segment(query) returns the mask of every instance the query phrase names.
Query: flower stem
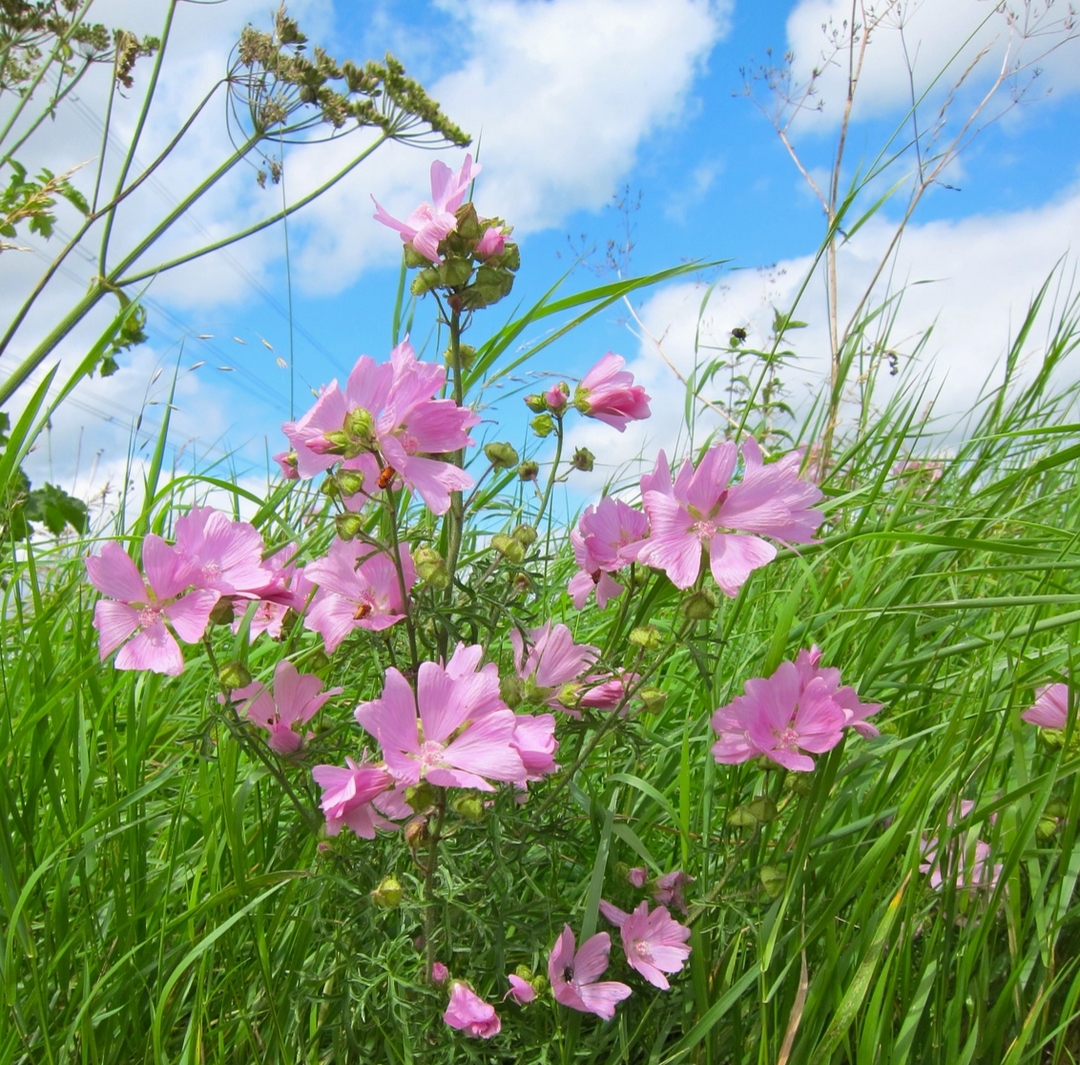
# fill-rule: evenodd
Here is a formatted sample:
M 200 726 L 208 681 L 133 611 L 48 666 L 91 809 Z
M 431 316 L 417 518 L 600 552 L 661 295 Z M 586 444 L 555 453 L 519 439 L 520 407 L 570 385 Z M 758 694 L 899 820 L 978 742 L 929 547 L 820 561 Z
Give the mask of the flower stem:
M 428 847 L 428 859 L 425 867 L 424 894 L 425 907 L 424 918 L 426 961 L 426 970 L 429 981 L 433 980 L 433 971 L 436 960 L 435 937 L 436 899 L 434 882 L 438 859 L 438 847 L 447 804 L 447 792 L 445 788 L 439 788 L 439 797 L 435 822 L 432 830 Z

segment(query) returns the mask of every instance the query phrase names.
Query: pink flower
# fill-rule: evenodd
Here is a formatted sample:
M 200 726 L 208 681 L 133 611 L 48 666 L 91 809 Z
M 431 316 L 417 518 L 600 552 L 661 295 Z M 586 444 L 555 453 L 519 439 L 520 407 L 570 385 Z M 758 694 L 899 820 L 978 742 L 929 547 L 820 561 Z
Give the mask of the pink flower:
M 480 420 L 472 410 L 457 406 L 453 400 L 432 398 L 445 382 L 445 367 L 419 362 L 407 338 L 392 351 L 390 363 L 377 364 L 367 355 L 360 356 L 342 392 L 336 380 L 323 389 L 315 405 L 299 421 L 282 425 L 296 454 L 299 476 L 311 477 L 341 461 L 345 468 L 359 470 L 366 478 L 362 492 L 368 495 L 389 486 L 383 476 L 395 477 L 419 495 L 436 515 L 449 509 L 450 492 L 471 489 L 473 479 L 455 464 L 426 456 L 457 451 L 473 443 L 467 431 Z M 365 494 L 353 498 L 362 503 Z
M 650 537 L 636 552 L 637 560 L 666 572 L 677 588 L 687 589 L 698 579 L 703 549 L 708 550 L 712 575 L 725 594 L 735 596 L 752 571 L 774 559 L 777 550 L 758 536 L 744 533 L 759 533 L 784 542 L 810 542 L 823 514 L 807 507 L 822 498 L 818 487 L 798 479 L 799 453 L 793 453 L 767 467 L 762 464 L 760 449 L 751 437 L 741 447 L 745 471 L 739 484 L 731 485 L 737 459 L 735 443 L 725 442 L 710 448 L 695 470 L 689 459 L 684 462 L 670 490 L 653 475 L 642 499 L 650 524 Z
M 265 548 L 261 535 L 250 523 L 231 520 L 224 514 L 211 507 L 193 506 L 188 513 L 176 522 L 176 550 L 191 561 L 196 572 L 194 583 L 196 587 L 213 589 L 223 595 L 233 595 L 249 599 L 284 593 L 284 584 L 262 560 L 262 553 Z
M 497 675 L 488 672 L 455 674 L 435 662 L 424 662 L 419 667 L 416 695 L 404 676 L 394 668 L 387 670 L 385 688 L 380 699 L 360 704 L 354 713 L 359 724 L 380 742 L 387 766 L 401 786 L 408 787 L 424 779 L 434 785 L 495 790 L 489 780 L 512 782 L 525 780 L 528 772 L 513 742 L 518 718 L 499 699 Z
M 516 974 L 512 973 L 507 976 L 511 987 L 504 997 L 513 996 L 518 1005 L 523 1006 L 533 1001 L 536 997 L 536 992 L 531 983 Z
M 335 687 L 322 692 L 323 681 L 315 675 L 300 674 L 291 662 L 282 659 L 275 668 L 272 692 L 258 681 L 232 692 L 233 702 L 244 702 L 244 711 L 249 719 L 269 733 L 268 747 L 281 754 L 289 754 L 300 749 L 304 737 L 294 729 L 294 725 L 302 725 L 312 718 L 329 698 L 342 693 L 343 688 Z
M 533 645 L 526 656 L 523 637 L 517 629 L 511 630 L 510 637 L 514 652 L 515 669 L 525 684 L 525 699 L 531 701 L 542 701 L 555 708 L 565 709 L 558 700 L 563 687 L 580 677 L 593 663 L 600 653 L 599 648 L 589 645 L 575 645 L 568 626 L 549 622 L 540 628 L 527 631 Z
M 653 897 L 655 902 L 659 904 L 671 904 L 681 911 L 685 916 L 688 912 L 683 895 L 683 887 L 694 882 L 694 878 L 690 877 L 681 870 L 675 870 L 657 878 L 654 887 Z
M 116 669 L 148 671 L 178 676 L 184 670 L 184 660 L 178 644 L 166 626 L 166 619 L 180 638 L 189 643 L 199 642 L 206 630 L 211 612 L 219 597 L 219 591 L 203 588 L 182 595 L 198 578 L 197 567 L 179 551 L 154 534 L 148 534 L 142 544 L 142 557 L 147 579 L 143 579 L 137 567 L 117 543 L 107 542 L 100 553 L 85 560 L 89 581 L 104 595 L 115 601 L 99 600 L 95 605 L 94 627 L 99 631 L 99 649 L 101 661 L 124 643 L 115 661 Z
M 306 578 L 319 586 L 304 621 L 305 627 L 322 635 L 328 652 L 332 654 L 346 637 L 357 628 L 381 632 L 406 616 L 401 577 L 391 557 L 357 540 L 350 541 L 334 540 L 326 558 L 309 563 L 305 570 Z M 416 580 L 415 566 L 406 544 L 399 546 L 399 556 L 406 594 L 411 590 Z
M 291 451 L 285 451 L 274 455 L 272 458 L 279 466 L 283 479 L 288 480 L 293 480 L 298 479 L 299 475 L 297 468 L 297 456 Z
M 568 589 L 576 609 L 582 609 L 590 593 L 595 587 L 598 607 L 605 609 L 608 601 L 619 596 L 624 587 L 608 575 L 636 559 L 636 550 L 626 552 L 631 545 L 636 545 L 649 535 L 649 523 L 645 514 L 622 501 L 609 496 L 596 505 L 587 507 L 571 535 L 575 558 L 580 570 L 571 580 Z
M 463 201 L 469 185 L 482 168 L 479 164 L 473 165 L 471 155 L 466 155 L 462 169 L 456 174 L 438 159 L 432 163 L 430 172 L 432 203 L 424 202 L 411 213 L 405 222 L 399 221 L 388 214 L 372 197 L 377 209 L 374 219 L 397 231 L 405 243 L 411 243 L 417 252 L 436 264 L 442 261 L 438 252 L 438 245 L 456 226 L 456 211 Z M 486 232 L 482 241 L 488 237 Z
M 639 889 L 644 886 L 648 878 L 647 870 L 643 867 L 632 867 L 627 872 L 626 877 L 629 883 L 634 887 Z
M 854 689 L 849 686 L 840 687 L 840 670 L 833 668 L 820 668 L 822 651 L 814 644 L 809 650 L 800 650 L 796 658 L 795 663 L 803 690 L 814 678 L 819 677 L 825 680 L 834 699 L 843 709 L 845 716 L 845 725 L 852 728 L 862 736 L 868 739 L 880 735 L 879 729 L 864 719 L 875 714 L 882 708 L 882 704 L 862 704 Z
M 302 615 L 315 588 L 307 578 L 304 568 L 296 563 L 298 544 L 287 544 L 266 560 L 265 565 L 274 575 L 274 586 L 284 586 L 284 592 L 271 599 L 261 599 L 250 623 L 249 638 L 252 642 L 261 633 L 266 632 L 274 639 L 280 639 L 282 634 L 282 624 L 289 608 Z M 234 603 L 234 620 L 231 631 L 238 633 L 248 605 L 247 601 L 241 600 Z
M 447 979 L 449 975 L 448 969 L 443 963 L 436 961 L 432 967 L 431 980 L 438 985 L 442 985 Z
M 396 827 L 380 814 L 399 819 L 412 812 L 400 797 L 388 791 L 395 782 L 384 764 L 371 764 L 364 760 L 358 764 L 346 756 L 347 768 L 323 764 L 312 768 L 312 777 L 323 790 L 320 804 L 327 821 L 327 833 L 332 836 L 339 834 L 343 825 L 347 825 L 358 836 L 368 839 L 374 838 L 376 828 L 391 829 Z
M 626 684 L 633 685 L 639 681 L 639 675 L 630 673 L 619 677 L 600 675 L 585 677 L 585 684 L 591 683 L 595 685 L 583 692 L 578 699 L 578 705 L 593 709 L 612 710 L 622 704 L 622 714 L 626 714 Z
M 1034 705 L 1020 715 L 1023 720 L 1043 728 L 1062 730 L 1066 728 L 1068 713 L 1068 686 L 1064 683 L 1057 683 L 1044 686 L 1036 690 L 1036 700 Z
M 650 913 L 647 901 L 642 901 L 630 915 L 601 899 L 600 908 L 605 917 L 620 929 L 623 946 L 628 963 L 650 983 L 666 991 L 670 985 L 664 973 L 678 973 L 692 951 L 686 943 L 691 934 L 691 930 L 672 919 L 666 907 L 660 905 Z
M 919 868 L 919 872 L 930 873 L 930 885 L 939 891 L 947 878 L 959 890 L 974 891 L 982 887 L 992 892 L 999 880 L 1004 865 L 990 863 L 991 848 L 989 844 L 977 838 L 974 831 L 960 832 L 950 840 L 943 854 L 939 838 L 921 839 L 921 853 L 924 861 Z M 955 805 L 948 812 L 946 822 L 951 828 L 957 820 L 963 821 L 974 809 L 975 803 L 970 800 L 961 800 L 958 810 Z
M 495 1011 L 494 1007 L 480 999 L 464 982 L 454 980 L 448 1007 L 444 1014 L 444 1020 L 449 1026 L 462 1031 L 471 1036 L 488 1039 L 497 1034 L 501 1028 L 501 1023 Z
M 590 417 L 594 417 L 623 432 L 629 421 L 645 419 L 650 416 L 649 397 L 642 386 L 634 385 L 633 374 L 622 369 L 626 361 L 620 356 L 609 351 L 584 377 L 575 392 L 574 404 L 581 413 Z
M 580 1011 L 593 1013 L 605 1020 L 610 1020 L 614 1015 L 616 1004 L 631 995 L 631 988 L 620 982 L 597 982 L 597 978 L 607 970 L 610 947 L 610 938 L 607 933 L 599 933 L 591 937 L 575 953 L 575 938 L 568 923 L 549 956 L 548 973 L 554 997 L 561 1004 Z
M 844 710 L 835 699 L 825 678 L 816 677 L 803 689 L 795 663 L 783 662 L 769 679 L 749 679 L 745 686 L 746 694 L 716 711 L 712 719 L 713 728 L 721 737 L 711 750 L 719 763 L 734 764 L 762 754 L 792 771 L 813 771 L 814 760 L 800 751 L 820 753 L 830 750 L 840 741 L 846 720 Z
M 485 229 L 483 235 L 473 251 L 474 258 L 482 262 L 503 254 L 505 250 L 506 235 L 501 228 L 490 226 Z
M 556 771 L 559 767 L 553 757 L 558 745 L 554 735 L 555 723 L 554 715 L 545 713 L 536 715 L 516 714 L 511 744 L 520 757 L 526 771 L 524 779 L 514 782 L 522 786 L 528 781 L 536 781 Z

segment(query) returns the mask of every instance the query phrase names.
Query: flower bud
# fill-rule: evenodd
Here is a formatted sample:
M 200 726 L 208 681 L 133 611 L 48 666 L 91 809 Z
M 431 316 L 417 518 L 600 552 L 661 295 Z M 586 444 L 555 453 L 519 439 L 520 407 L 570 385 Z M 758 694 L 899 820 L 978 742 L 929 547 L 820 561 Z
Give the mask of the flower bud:
M 422 781 L 416 785 L 408 787 L 405 792 L 405 803 L 418 813 L 429 808 L 436 802 L 436 792 L 434 787 L 426 781 Z
M 759 871 L 759 875 L 763 888 L 770 899 L 775 899 L 783 892 L 786 882 L 786 875 L 783 870 L 775 866 L 765 865 Z
M 403 831 L 404 838 L 409 847 L 414 850 L 420 846 L 424 845 L 431 839 L 426 818 L 417 818 L 408 822 Z
M 802 772 L 789 772 L 785 775 L 784 782 L 784 787 L 788 790 L 804 798 L 809 796 L 813 789 L 813 781 L 810 775 Z
M 340 491 L 339 487 L 333 475 L 329 472 L 321 484 L 319 489 L 321 493 L 330 497 L 335 497 L 339 495 Z
M 512 563 L 519 564 L 523 562 L 525 557 L 525 547 L 520 541 L 509 535 L 501 533 L 493 536 L 491 542 L 491 547 Z
M 209 618 L 210 625 L 231 625 L 234 619 L 233 598 L 230 596 L 221 596 L 217 601 L 212 609 Z
M 561 382 L 545 392 L 544 398 L 550 411 L 557 412 L 563 410 L 566 406 L 569 389 L 565 382 Z
M 519 478 L 522 482 L 533 481 L 537 479 L 539 472 L 539 465 L 534 461 L 525 461 L 520 464 L 517 471 Z
M 1038 821 L 1036 828 L 1036 836 L 1039 840 L 1044 842 L 1053 838 L 1057 833 L 1059 829 L 1059 825 L 1057 820 L 1052 818 L 1043 818 Z
M 759 822 L 747 805 L 740 805 L 731 811 L 727 817 L 727 823 L 735 827 L 753 827 Z
M 438 286 L 440 282 L 440 277 L 438 271 L 430 265 L 422 269 L 410 285 L 410 294 L 420 297 Z
M 484 454 L 495 470 L 510 469 L 519 464 L 519 455 L 515 448 L 508 442 L 492 442 L 484 446 Z
M 716 597 L 708 588 L 702 588 L 692 593 L 684 599 L 681 605 L 681 610 L 685 618 L 695 621 L 708 619 L 715 613 L 718 604 Z
M 628 635 L 628 641 L 633 645 L 641 647 L 647 650 L 656 650 L 660 648 L 662 640 L 660 631 L 652 625 L 633 628 Z
M 512 575 L 511 583 L 511 587 L 514 594 L 520 597 L 529 593 L 532 588 L 532 583 L 527 575 L 521 572 L 518 572 Z
M 588 448 L 580 447 L 576 449 L 571 461 L 571 467 L 583 472 L 591 472 L 594 468 L 595 456 Z
M 373 415 L 365 409 L 357 407 L 349 411 L 346 417 L 345 428 L 347 433 L 356 440 L 369 441 L 375 437 L 375 421 Z
M 475 207 L 472 201 L 466 201 L 457 209 L 455 230 L 464 240 L 472 242 L 479 241 L 484 231 L 479 221 Z
M 348 434 L 342 430 L 333 430 L 325 433 L 324 438 L 329 445 L 322 448 L 323 453 L 335 455 L 340 455 L 344 453 L 350 442 Z
M 515 674 L 508 674 L 500 678 L 499 683 L 500 699 L 511 709 L 515 709 L 522 701 L 522 688 L 520 679 Z
M 563 685 L 559 691 L 558 697 L 558 702 L 564 707 L 572 710 L 576 708 L 579 701 L 581 689 L 582 685 L 574 683 L 568 683 Z
M 335 853 L 335 848 L 332 840 L 320 840 L 317 845 L 317 853 L 321 856 L 328 856 Z
M 432 261 L 416 250 L 411 241 L 404 245 L 404 255 L 406 267 L 412 269 L 430 266 Z
M 538 535 L 537 531 L 533 526 L 523 523 L 516 525 L 512 533 L 512 536 L 527 547 L 532 545 L 537 539 Z
M 748 803 L 748 809 L 759 822 L 766 823 L 776 819 L 778 815 L 778 810 L 775 802 L 768 796 L 761 796 Z
M 1046 805 L 1044 809 L 1044 816 L 1056 818 L 1063 818 L 1067 816 L 1068 812 L 1068 805 L 1066 801 L 1061 798 L 1052 798 Z
M 550 414 L 546 413 L 542 413 L 530 421 L 530 427 L 536 436 L 542 439 L 547 437 L 555 429 L 555 424 Z
M 252 678 L 249 670 L 241 662 L 229 662 L 219 668 L 218 673 L 218 680 L 221 686 L 230 691 L 242 688 L 252 683 Z
M 468 284 L 473 272 L 473 265 L 470 258 L 447 258 L 445 262 L 439 265 L 436 269 L 441 285 L 450 288 L 459 288 Z
M 523 398 L 524 402 L 531 411 L 538 414 L 543 413 L 547 411 L 547 404 L 543 395 L 537 394 L 531 394 Z
M 1040 728 L 1038 736 L 1044 745 L 1051 751 L 1058 750 L 1064 746 L 1065 734 L 1063 730 L 1046 728 Z
M 371 892 L 371 898 L 374 904 L 381 908 L 396 909 L 400 904 L 403 893 L 402 886 L 395 876 L 391 875 L 383 878 L 378 887 Z
M 359 514 L 347 512 L 335 515 L 334 522 L 338 537 L 342 540 L 347 542 L 352 540 L 362 531 L 363 521 Z
M 342 497 L 349 497 L 358 493 L 363 486 L 365 478 L 364 472 L 357 470 L 340 469 L 334 476 L 334 480 Z
M 637 693 L 637 697 L 642 701 L 645 710 L 652 713 L 660 713 L 663 709 L 666 703 L 667 693 L 655 687 L 647 687 L 642 689 Z
M 417 575 L 426 584 L 437 589 L 444 589 L 449 586 L 450 580 L 445 561 L 437 551 L 429 546 L 423 545 L 417 547 L 413 553 L 413 558 Z
M 455 797 L 451 804 L 452 809 L 461 816 L 469 821 L 478 822 L 484 817 L 484 802 L 475 792 L 468 792 Z

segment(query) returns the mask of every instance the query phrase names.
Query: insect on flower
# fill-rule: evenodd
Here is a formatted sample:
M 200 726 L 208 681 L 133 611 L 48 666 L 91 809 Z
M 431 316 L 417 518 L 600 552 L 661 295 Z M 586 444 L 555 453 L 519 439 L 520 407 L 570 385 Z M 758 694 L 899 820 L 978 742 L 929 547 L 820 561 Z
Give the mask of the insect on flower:
M 389 487 L 395 475 L 395 469 L 391 466 L 387 465 L 382 470 L 378 479 L 377 484 L 379 489 L 384 490 Z

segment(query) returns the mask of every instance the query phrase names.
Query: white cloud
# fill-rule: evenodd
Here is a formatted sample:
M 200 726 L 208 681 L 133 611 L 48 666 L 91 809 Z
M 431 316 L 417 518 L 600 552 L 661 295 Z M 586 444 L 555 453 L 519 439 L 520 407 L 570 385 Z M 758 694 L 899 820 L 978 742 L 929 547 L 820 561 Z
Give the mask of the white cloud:
M 427 87 L 449 116 L 472 134 L 484 168 L 476 196 L 480 211 L 503 216 L 522 234 L 558 225 L 574 210 L 601 208 L 635 164 L 646 137 L 682 116 L 696 77 L 725 28 L 729 0 L 466 0 L 447 6 L 461 26 L 457 38 L 466 56 L 462 65 Z M 304 216 L 307 241 L 300 268 L 310 287 L 343 288 L 369 263 L 388 261 L 399 253 L 400 241 L 392 232 L 377 232 L 369 223 L 372 210 L 369 191 L 396 217 L 404 217 L 419 202 L 430 198 L 426 166 L 414 152 L 394 146 L 384 150 Z M 293 161 L 291 179 L 306 189 L 325 171 L 324 162 L 304 153 Z M 343 162 L 349 148 L 344 141 L 332 155 Z M 443 153 L 448 162 L 459 166 L 462 152 Z
M 856 96 L 855 115 L 863 118 L 911 106 L 913 87 L 917 98 L 944 71 L 941 81 L 930 91 L 925 118 L 933 119 L 947 91 L 964 75 L 969 65 L 985 51 L 975 72 L 967 78 L 967 92 L 980 94 L 1002 69 L 1028 68 L 1015 82 L 1020 88 L 1028 83 L 1033 65 L 1041 70 L 1035 91 L 1071 92 L 1080 89 L 1080 41 L 1068 27 L 1062 5 L 1042 0 L 1022 0 L 999 7 L 979 0 L 857 0 L 855 22 L 859 27 L 878 24 L 871 36 Z M 787 39 L 796 83 L 805 83 L 814 69 L 822 69 L 814 103 L 820 103 L 825 126 L 840 120 L 846 93 L 848 49 L 837 52 L 835 43 L 850 40 L 851 0 L 800 0 L 787 20 Z M 999 103 L 1008 102 L 1008 88 Z
M 905 289 L 889 334 L 889 344 L 905 363 L 927 329 L 933 328 L 911 371 L 926 378 L 942 428 L 954 425 L 969 411 L 987 379 L 1001 383 L 1005 355 L 1035 295 L 1061 258 L 1070 252 L 1069 236 L 1080 232 L 1080 188 L 1073 187 L 1069 194 L 1045 206 L 1012 213 L 914 225 L 907 230 L 892 274 L 892 292 Z M 700 322 L 698 316 L 705 286 L 685 282 L 664 287 L 648 298 L 637 313 L 651 334 L 660 339 L 666 354 L 684 378 L 709 357 L 709 345 L 726 345 L 733 326 L 748 328 L 748 347 L 766 346 L 775 308 L 787 313 L 814 260 L 810 255 L 781 262 L 769 270 L 730 273 L 714 293 Z M 658 447 L 681 456 L 688 446 L 683 428 L 684 387 L 650 342 L 644 341 L 630 367 L 652 395 L 653 419 L 631 425 L 616 449 L 620 462 L 642 453 L 650 463 Z M 783 375 L 796 410 L 804 412 L 829 378 L 829 349 L 821 273 L 813 277 L 795 314 L 810 325 L 787 336 L 799 359 Z M 869 223 L 839 254 L 841 319 L 851 314 L 872 276 L 892 234 L 884 222 Z M 1029 378 L 1040 362 L 1052 316 L 1045 308 L 1042 325 L 1027 338 L 1020 374 Z M 612 455 L 611 438 L 594 424 L 575 427 L 570 443 L 590 447 L 599 455 Z M 876 398 L 882 402 L 899 380 L 882 373 Z M 698 443 L 721 419 L 707 411 L 702 414 Z M 1057 277 L 1067 290 L 1072 281 L 1074 266 L 1066 261 Z M 727 378 L 723 374 L 706 394 L 717 399 Z M 871 305 L 879 305 L 887 291 L 882 281 Z M 1080 376 L 1080 368 L 1072 364 L 1064 370 L 1074 380 Z M 608 463 L 599 483 L 616 467 Z M 695 337 L 699 337 L 700 354 L 695 354 Z

